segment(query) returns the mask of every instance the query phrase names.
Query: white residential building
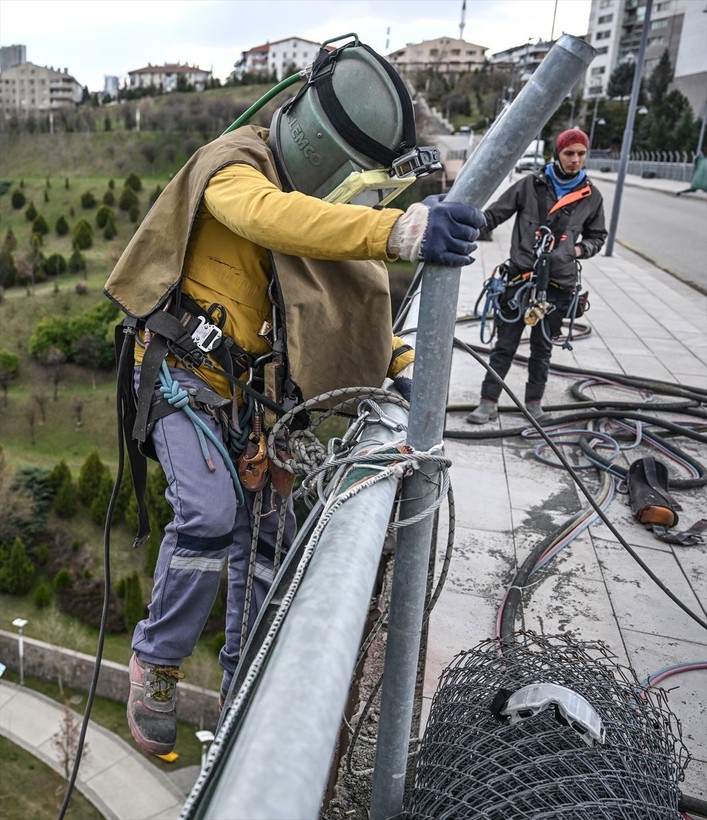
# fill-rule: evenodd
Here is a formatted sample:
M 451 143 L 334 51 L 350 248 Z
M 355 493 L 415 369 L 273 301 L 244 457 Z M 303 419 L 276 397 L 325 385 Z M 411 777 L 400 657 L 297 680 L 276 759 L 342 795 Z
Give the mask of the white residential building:
M 150 88 L 161 89 L 165 94 L 178 90 L 181 78 L 187 87 L 193 87 L 198 91 L 203 91 L 211 80 L 212 72 L 185 64 L 173 64 L 155 65 L 149 64 L 145 67 L 128 72 L 129 84 L 130 89 Z
M 296 37 L 291 37 L 280 40 L 263 44 L 242 52 L 240 60 L 236 65 L 235 76 L 240 78 L 245 74 L 273 74 L 279 82 L 296 71 L 302 70 L 315 60 L 321 47 L 319 43 Z
M 705 0 L 653 0 L 642 76 L 649 77 L 667 48 L 675 74 L 673 86 L 680 89 L 689 99 L 696 114 L 702 116 L 705 102 L 707 75 L 707 17 Z M 584 91 L 585 96 L 590 98 L 606 96 L 608 83 L 612 73 L 620 62 L 637 58 L 646 8 L 646 0 L 592 0 L 587 39 L 598 52 L 587 73 Z

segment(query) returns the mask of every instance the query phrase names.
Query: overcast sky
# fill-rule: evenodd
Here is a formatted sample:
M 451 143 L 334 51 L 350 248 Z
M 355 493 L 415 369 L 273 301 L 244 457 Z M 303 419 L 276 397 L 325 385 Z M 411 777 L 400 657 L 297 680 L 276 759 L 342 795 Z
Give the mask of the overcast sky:
M 462 0 L 0 0 L 0 45 L 24 44 L 29 62 L 65 69 L 93 92 L 103 89 L 104 75 L 126 76 L 127 72 L 147 65 L 182 62 L 212 71 L 217 78 L 225 80 L 243 51 L 266 42 L 296 36 L 320 42 L 352 31 L 375 50 L 384 54 L 410 43 L 442 36 L 458 37 L 462 11 Z M 464 40 L 489 48 L 489 54 L 539 38 L 548 40 L 553 33 L 586 34 L 591 0 L 466 0 Z

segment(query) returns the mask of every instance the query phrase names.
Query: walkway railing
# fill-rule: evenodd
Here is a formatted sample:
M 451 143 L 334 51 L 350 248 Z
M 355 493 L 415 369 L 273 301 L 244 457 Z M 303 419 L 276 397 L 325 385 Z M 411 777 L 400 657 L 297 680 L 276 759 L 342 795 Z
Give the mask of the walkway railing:
M 658 178 L 680 181 L 689 183 L 694 175 L 696 154 L 692 152 L 652 152 L 641 151 L 631 153 L 626 173 L 639 176 L 652 175 Z M 588 170 L 599 170 L 617 174 L 620 160 L 618 156 L 612 154 L 604 155 L 599 155 L 593 150 L 585 165 Z

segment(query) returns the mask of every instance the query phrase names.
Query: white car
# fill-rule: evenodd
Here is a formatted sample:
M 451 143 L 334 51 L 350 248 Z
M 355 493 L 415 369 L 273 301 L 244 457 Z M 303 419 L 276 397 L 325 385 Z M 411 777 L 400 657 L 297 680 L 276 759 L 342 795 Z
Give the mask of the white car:
M 539 154 L 536 159 L 535 155 L 525 155 L 520 158 L 516 164 L 515 171 L 519 173 L 529 171 L 533 171 L 542 170 L 545 166 L 545 160 L 543 155 Z

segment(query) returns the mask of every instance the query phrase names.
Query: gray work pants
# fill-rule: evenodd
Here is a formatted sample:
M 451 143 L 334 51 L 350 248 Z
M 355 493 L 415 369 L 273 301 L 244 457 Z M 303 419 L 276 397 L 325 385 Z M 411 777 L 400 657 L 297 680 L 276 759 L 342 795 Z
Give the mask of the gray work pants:
M 183 659 L 192 654 L 216 599 L 223 567 L 228 562 L 227 608 L 225 629 L 226 641 L 218 659 L 224 671 L 222 688 L 227 689 L 240 657 L 240 639 L 253 526 L 253 493 L 245 492 L 246 506 L 238 506 L 231 476 L 222 457 L 210 441 L 208 445 L 215 471 L 210 471 L 203 456 L 193 424 L 182 410 L 158 420 L 152 432 L 154 446 L 168 483 L 165 495 L 174 513 L 173 520 L 166 526 L 156 566 L 148 617 L 136 625 L 131 646 L 139 659 L 150 664 L 180 666 Z M 249 622 L 251 627 L 270 587 L 281 500 L 268 489 L 264 491 L 258 546 L 257 564 L 253 585 Z M 185 388 L 203 386 L 203 381 L 185 369 L 170 368 L 171 375 Z M 291 500 L 287 504 L 283 545 L 286 550 L 293 540 L 296 525 Z M 200 411 L 199 416 L 221 440 L 220 427 L 210 415 Z

